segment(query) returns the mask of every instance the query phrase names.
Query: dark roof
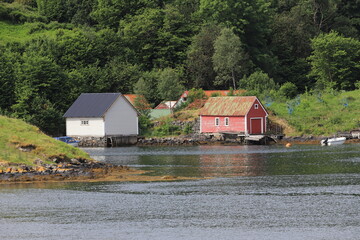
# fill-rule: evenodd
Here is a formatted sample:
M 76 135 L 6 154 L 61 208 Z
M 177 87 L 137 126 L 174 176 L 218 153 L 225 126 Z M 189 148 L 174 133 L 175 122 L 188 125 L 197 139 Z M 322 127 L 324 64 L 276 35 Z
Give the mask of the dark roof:
M 102 117 L 115 101 L 122 93 L 82 93 L 67 111 L 64 115 L 65 118 L 78 117 Z

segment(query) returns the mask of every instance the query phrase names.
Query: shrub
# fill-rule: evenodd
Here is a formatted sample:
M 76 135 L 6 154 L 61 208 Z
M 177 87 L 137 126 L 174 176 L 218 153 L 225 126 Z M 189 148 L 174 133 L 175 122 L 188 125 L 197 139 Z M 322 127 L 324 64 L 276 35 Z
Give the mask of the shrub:
M 193 88 L 188 92 L 188 96 L 187 100 L 188 104 L 192 103 L 193 102 L 197 99 L 203 99 L 207 98 L 204 90 L 200 88 L 201 89 L 197 89 Z
M 279 90 L 279 94 L 283 97 L 287 98 L 285 99 L 290 99 L 294 98 L 297 94 L 297 88 L 295 84 L 290 82 L 286 82 L 281 86 Z

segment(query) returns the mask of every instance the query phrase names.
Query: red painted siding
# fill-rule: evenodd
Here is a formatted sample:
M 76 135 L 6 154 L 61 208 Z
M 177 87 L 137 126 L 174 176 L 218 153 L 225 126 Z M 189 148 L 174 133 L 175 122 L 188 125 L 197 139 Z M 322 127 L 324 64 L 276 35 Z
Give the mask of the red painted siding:
M 258 134 L 265 133 L 266 131 L 266 118 L 267 114 L 258 100 L 256 100 L 249 111 L 247 115 L 247 121 L 248 133 L 251 134 Z M 255 109 L 255 105 L 257 104 L 258 105 L 258 109 Z M 259 133 L 259 129 L 260 127 L 260 132 Z M 253 121 L 250 120 L 253 119 Z M 254 120 L 257 119 L 259 120 Z
M 228 132 L 244 132 L 245 130 L 245 117 L 243 116 L 229 116 L 229 126 L 225 126 L 225 118 L 228 116 L 201 116 L 201 132 L 206 133 Z M 219 126 L 215 126 L 215 118 L 219 117 Z

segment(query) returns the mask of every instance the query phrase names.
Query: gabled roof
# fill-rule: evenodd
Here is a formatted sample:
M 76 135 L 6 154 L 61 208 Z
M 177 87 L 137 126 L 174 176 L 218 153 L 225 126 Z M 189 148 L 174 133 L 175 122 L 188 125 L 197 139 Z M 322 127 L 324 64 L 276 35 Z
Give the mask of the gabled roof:
M 212 116 L 210 115 L 223 116 L 245 116 L 251 108 L 253 104 L 257 98 L 254 96 L 230 96 L 228 97 L 212 97 L 208 99 L 204 106 L 200 111 L 200 115 L 205 115 Z
M 173 109 L 177 101 L 166 101 L 162 102 L 157 106 L 153 109 Z
M 128 101 L 133 105 L 134 105 L 135 101 L 135 99 L 140 95 L 134 94 L 123 94 L 123 96 L 125 96 Z
M 122 93 L 82 93 L 67 111 L 63 117 L 67 118 L 76 117 L 103 117 L 106 112 L 121 94 Z

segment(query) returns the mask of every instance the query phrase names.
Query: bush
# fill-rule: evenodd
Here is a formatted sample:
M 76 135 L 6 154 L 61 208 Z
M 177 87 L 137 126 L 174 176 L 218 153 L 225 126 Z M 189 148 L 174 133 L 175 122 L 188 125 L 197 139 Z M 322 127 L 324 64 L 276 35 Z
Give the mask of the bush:
M 261 94 L 277 89 L 277 86 L 272 78 L 271 78 L 265 73 L 261 71 L 257 71 L 248 76 L 247 78 L 246 76 L 242 79 L 240 80 L 239 85 L 240 87 L 249 91 L 253 91 L 257 92 Z
M 203 99 L 207 98 L 204 90 L 200 88 L 201 89 L 197 89 L 193 88 L 188 92 L 188 96 L 187 100 L 188 104 L 192 103 L 193 102 L 197 99 Z
M 185 134 L 189 134 L 193 132 L 191 124 L 187 123 L 185 126 L 184 130 L 183 128 L 183 133 Z
M 281 86 L 279 90 L 279 94 L 287 99 L 291 99 L 295 97 L 296 97 L 297 93 L 297 89 L 296 85 L 290 82 L 286 82 Z

